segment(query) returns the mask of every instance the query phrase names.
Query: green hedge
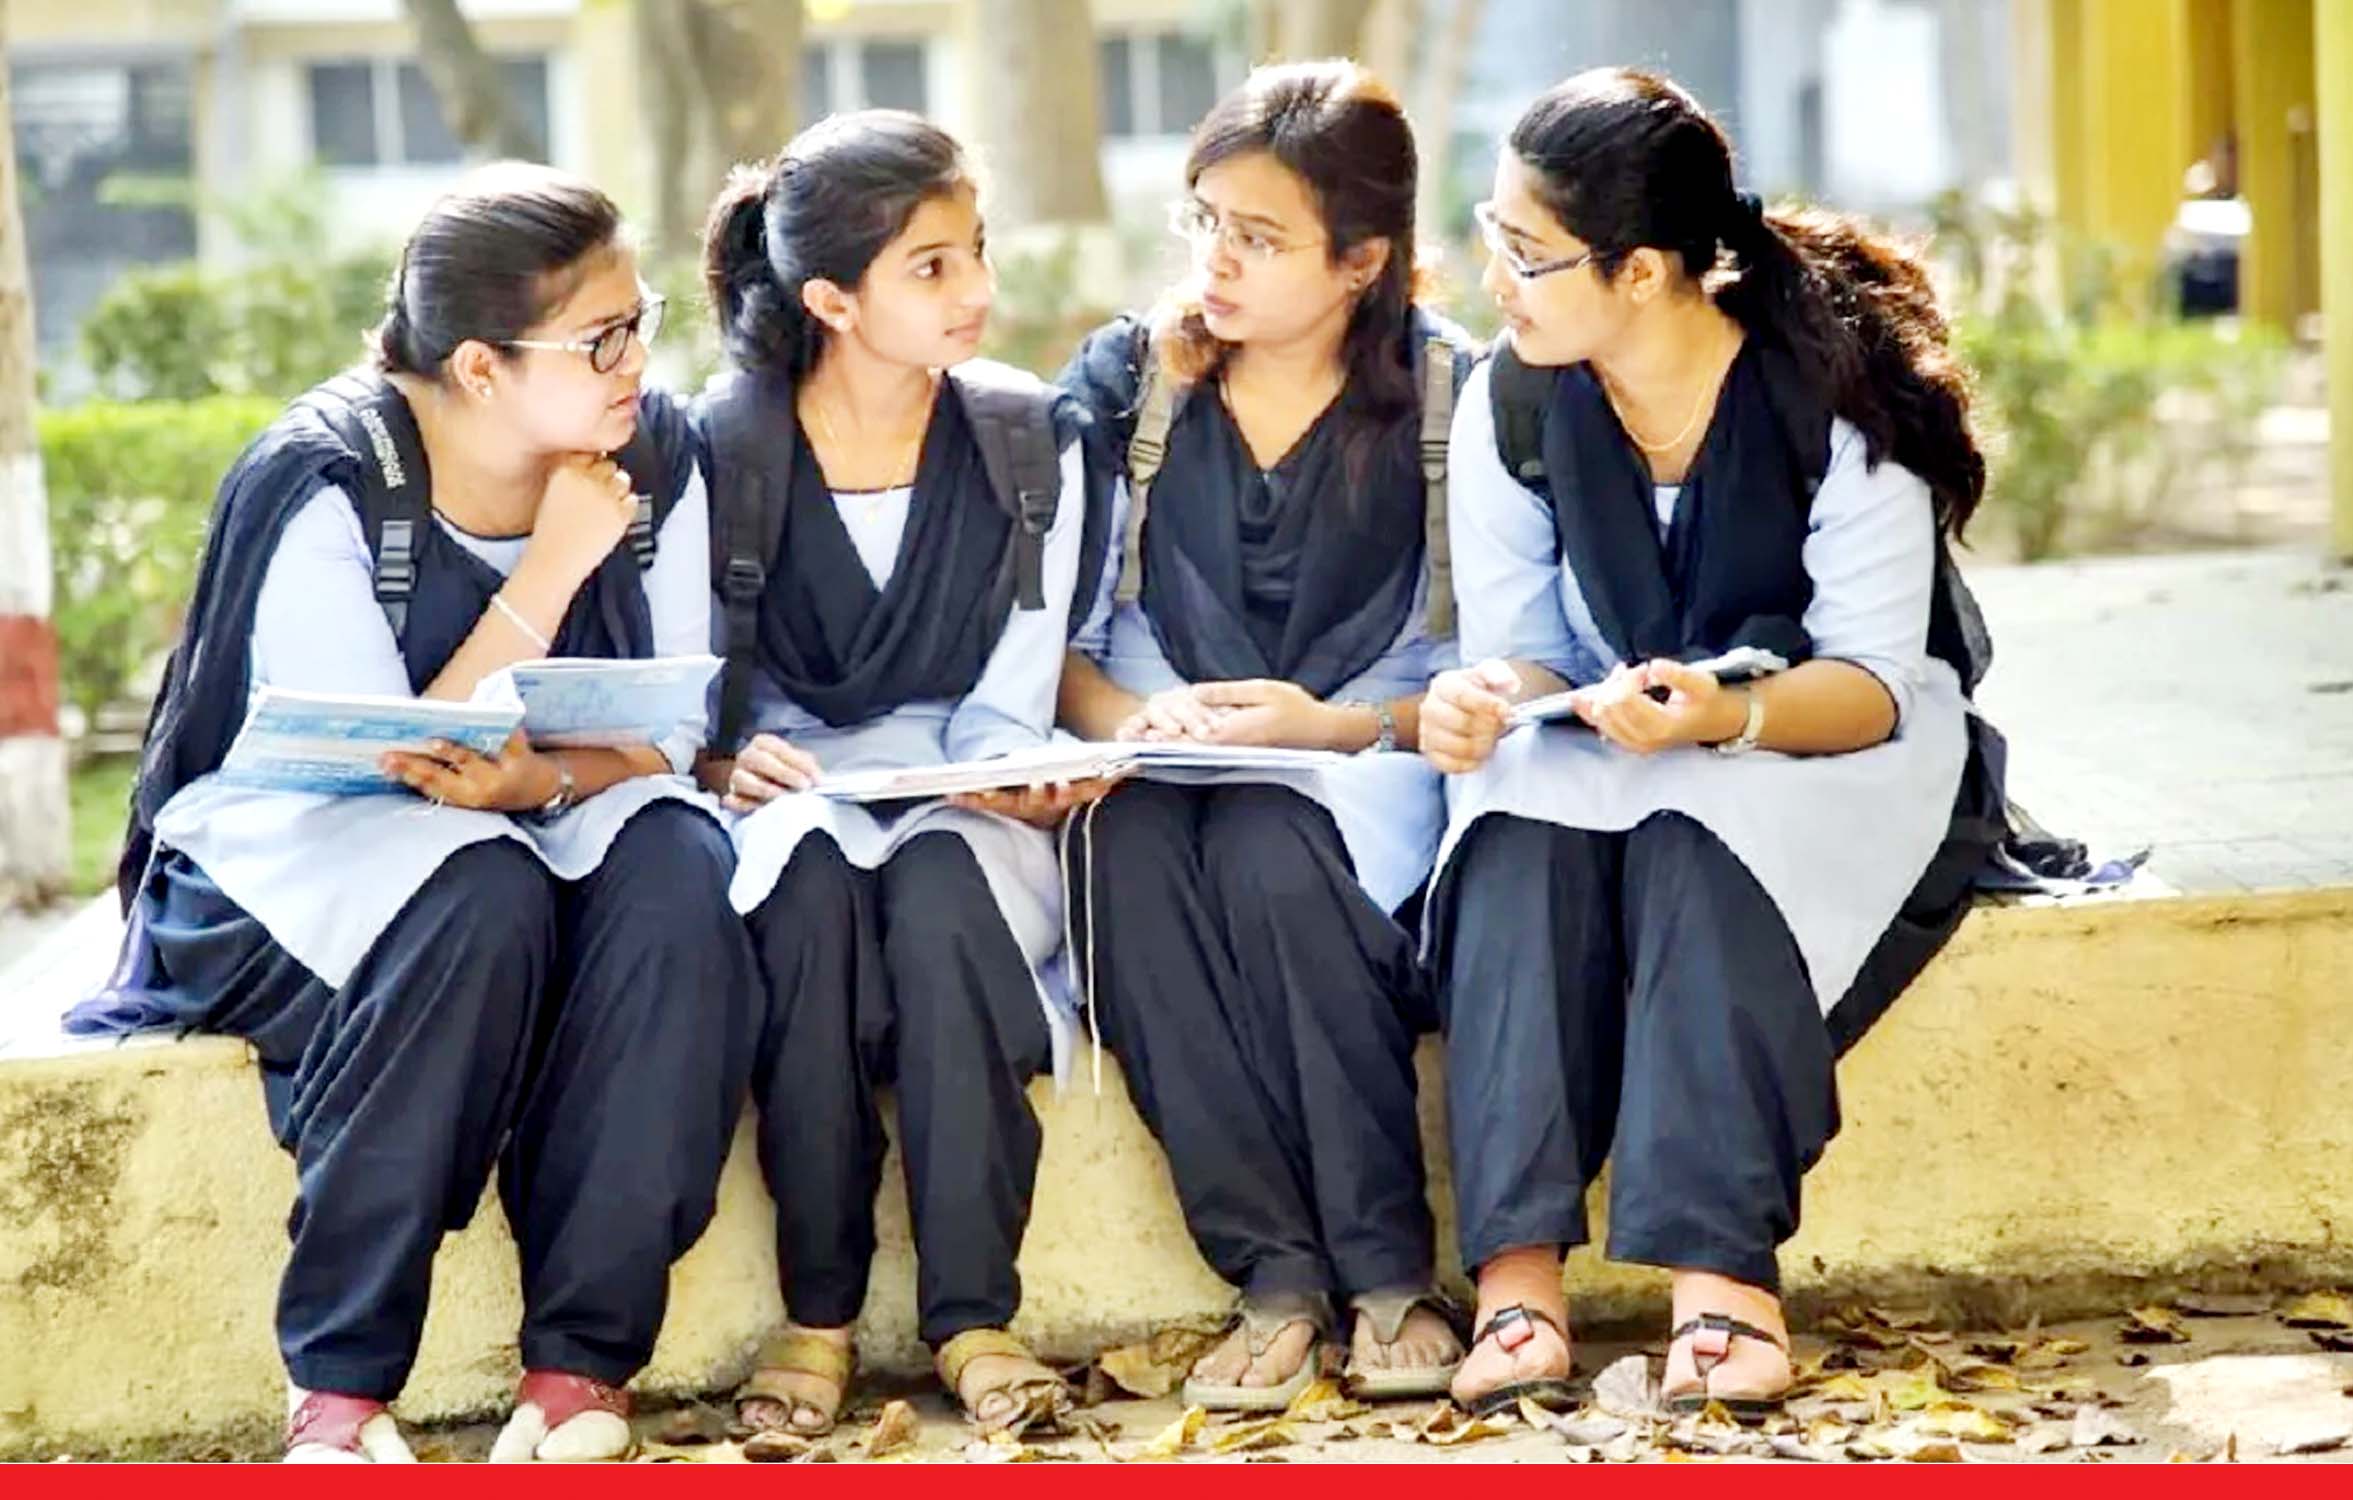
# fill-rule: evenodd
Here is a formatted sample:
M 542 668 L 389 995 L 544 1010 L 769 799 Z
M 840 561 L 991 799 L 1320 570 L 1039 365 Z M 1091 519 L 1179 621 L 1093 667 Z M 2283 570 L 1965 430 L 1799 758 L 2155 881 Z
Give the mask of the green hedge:
M 56 595 L 54 606 L 64 698 L 88 715 L 123 696 L 140 668 L 171 643 L 185 604 L 212 499 L 220 477 L 248 443 L 283 409 L 275 397 L 219 396 L 189 401 L 94 402 L 40 413 L 39 426 L 54 552 Z

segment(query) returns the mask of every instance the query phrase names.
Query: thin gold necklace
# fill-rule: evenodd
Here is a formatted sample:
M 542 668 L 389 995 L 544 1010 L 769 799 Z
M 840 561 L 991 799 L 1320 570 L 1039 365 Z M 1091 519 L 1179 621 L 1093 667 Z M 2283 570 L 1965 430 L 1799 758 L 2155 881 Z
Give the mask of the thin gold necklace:
M 904 471 L 906 479 L 880 487 L 886 489 L 907 488 L 913 484 L 920 461 L 921 447 L 928 432 L 928 404 L 925 419 L 916 430 L 899 463 L 890 472 L 894 475 Z M 830 419 L 819 401 L 811 400 L 810 415 L 814 418 L 829 449 L 846 454 L 848 449 L 841 443 Z
M 1684 424 L 1671 439 L 1658 443 L 1647 441 L 1636 429 L 1623 406 L 1613 385 L 1606 378 L 1602 381 L 1606 396 L 1627 437 L 1647 455 L 1674 451 L 1691 435 L 1729 369 L 1728 363 L 1715 379 L 1703 383 Z

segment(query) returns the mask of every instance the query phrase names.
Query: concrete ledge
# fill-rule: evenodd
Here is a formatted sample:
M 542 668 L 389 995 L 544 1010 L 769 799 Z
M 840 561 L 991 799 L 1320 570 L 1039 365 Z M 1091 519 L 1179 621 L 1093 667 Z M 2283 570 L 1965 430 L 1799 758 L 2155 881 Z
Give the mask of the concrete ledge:
M 1995 1320 L 2098 1310 L 2124 1293 L 2187 1283 L 2304 1282 L 2353 1278 L 2353 984 L 2353 889 L 1983 910 L 1842 1070 L 1847 1128 L 1810 1181 L 1806 1227 L 1784 1257 L 1793 1298 L 1802 1306 L 1849 1295 L 1896 1299 Z M 241 1044 L 215 1039 L 0 1060 L 0 1427 L 0 1457 L 176 1455 L 208 1447 L 267 1453 L 283 1406 L 270 1328 L 292 1169 L 268 1138 L 251 1064 Z M 1101 1097 L 1086 1091 L 1084 1072 L 1065 1098 L 1038 1086 L 1046 1152 L 1023 1264 L 1027 1294 L 1022 1330 L 1052 1355 L 1077 1358 L 1166 1318 L 1222 1307 L 1228 1295 L 1186 1239 L 1161 1159 L 1108 1067 Z M 778 1309 L 770 1207 L 745 1133 L 727 1169 L 717 1223 L 676 1272 L 668 1327 L 641 1389 L 685 1394 L 728 1386 Z M 429 1421 L 496 1411 L 512 1387 L 518 1307 L 511 1246 L 494 1202 L 442 1249 L 423 1355 L 400 1408 Z M 869 1364 L 918 1365 L 906 1214 L 894 1166 L 884 1193 L 881 1249 L 861 1339 Z M 1657 1310 L 1663 1282 L 1583 1252 L 1571 1264 L 1581 1319 L 1614 1320 Z M 1444 1242 L 1451 1240 L 1435 1047 L 1424 1047 L 1424 1119 Z

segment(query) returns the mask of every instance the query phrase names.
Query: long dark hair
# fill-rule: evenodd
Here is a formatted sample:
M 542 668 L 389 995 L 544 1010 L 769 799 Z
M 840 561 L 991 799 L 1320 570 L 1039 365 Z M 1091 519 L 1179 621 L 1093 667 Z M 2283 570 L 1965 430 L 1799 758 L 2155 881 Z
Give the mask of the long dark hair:
M 382 371 L 439 379 L 452 352 L 469 338 L 494 344 L 524 336 L 573 293 L 586 273 L 589 256 L 616 243 L 623 231 L 620 211 L 608 196 L 584 179 L 544 166 L 510 161 L 482 167 L 433 204 L 408 240 L 387 290 L 385 317 L 369 338 L 375 362 Z
M 1212 165 L 1253 152 L 1265 152 L 1307 184 L 1321 219 L 1333 264 L 1362 243 L 1384 239 L 1390 249 L 1381 275 L 1362 292 L 1344 335 L 1341 358 L 1351 386 L 1375 420 L 1393 420 L 1415 410 L 1417 394 L 1405 330 L 1423 279 L 1415 260 L 1416 147 L 1409 123 L 1394 94 L 1374 75 L 1350 60 L 1325 60 L 1260 67 L 1215 106 L 1194 131 L 1184 175 L 1189 190 Z M 1220 365 L 1229 351 L 1206 327 L 1198 303 L 1171 298 L 1154 315 L 1154 346 L 1169 373 L 1182 381 L 1198 380 Z
M 813 366 L 822 348 L 824 329 L 802 304 L 802 287 L 813 278 L 854 289 L 879 253 L 901 234 L 920 206 L 974 181 L 963 150 L 953 137 L 920 116 L 897 110 L 869 110 L 831 117 L 803 131 L 772 160 L 734 168 L 709 214 L 704 237 L 706 283 L 726 353 L 741 368 L 777 370 L 797 380 Z
M 1815 207 L 1764 207 L 1735 189 L 1731 146 L 1723 130 L 1684 89 L 1662 76 L 1631 68 L 1600 68 L 1578 74 L 1546 92 L 1520 117 L 1508 144 L 1537 178 L 1539 197 L 1562 225 L 1593 250 L 1600 274 L 1613 277 L 1633 250 L 1647 246 L 1672 255 L 1750 335 L 1789 349 L 1835 411 L 1862 432 L 1872 464 L 1891 456 L 1929 485 L 1939 523 L 1958 538 L 1983 495 L 1986 466 L 1970 426 L 1971 382 L 1950 349 L 1948 325 L 1920 254 L 1857 218 Z

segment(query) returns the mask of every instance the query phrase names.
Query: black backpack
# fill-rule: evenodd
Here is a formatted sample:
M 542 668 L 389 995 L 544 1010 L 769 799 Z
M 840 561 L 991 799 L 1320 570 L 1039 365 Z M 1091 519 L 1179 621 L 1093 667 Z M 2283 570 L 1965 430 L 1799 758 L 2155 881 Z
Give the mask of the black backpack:
M 323 383 L 297 400 L 294 407 L 313 413 L 361 457 L 353 501 L 358 508 L 373 560 L 374 592 L 398 641 L 405 636 L 409 600 L 417 582 L 416 559 L 432 514 L 421 435 L 406 400 L 380 376 L 350 371 Z M 679 496 L 651 408 L 644 410 L 632 439 L 613 459 L 631 478 L 638 504 L 626 539 L 642 573 L 654 563 L 658 529 Z
M 796 457 L 796 424 L 776 415 L 792 411 L 792 381 L 769 372 L 735 372 L 716 378 L 701 396 L 701 427 L 709 461 L 712 571 L 723 604 L 724 663 L 719 711 L 710 742 L 716 754 L 733 749 L 748 713 L 750 677 L 757 653 L 758 604 L 769 582 L 768 566 L 781 544 Z M 1014 524 L 1015 599 L 1019 610 L 1043 610 L 1043 541 L 1056 520 L 1061 490 L 1060 448 L 1054 418 L 1059 392 L 1030 373 L 994 361 L 970 360 L 948 371 L 979 445 L 993 498 Z

